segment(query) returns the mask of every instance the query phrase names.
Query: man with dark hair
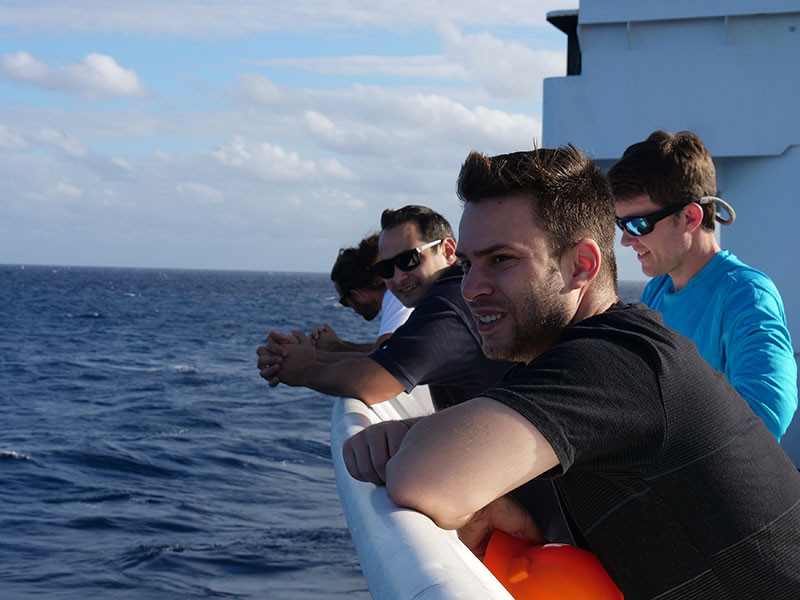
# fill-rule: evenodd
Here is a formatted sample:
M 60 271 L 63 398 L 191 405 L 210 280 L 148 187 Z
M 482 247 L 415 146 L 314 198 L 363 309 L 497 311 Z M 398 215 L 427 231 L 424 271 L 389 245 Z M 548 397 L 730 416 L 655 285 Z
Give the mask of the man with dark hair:
M 712 158 L 699 137 L 691 132 L 668 133 L 656 130 L 644 141 L 631 145 L 608 174 L 616 201 L 617 224 L 623 232 L 622 245 L 631 247 L 636 253 L 644 274 L 653 277 L 642 294 L 641 301 L 662 314 L 666 324 L 694 341 L 701 355 L 716 369 L 724 374 L 778 440 L 785 433 L 797 408 L 797 369 L 781 297 L 773 282 L 764 274 L 740 261 L 733 253 L 721 249 L 715 236 L 715 220 L 727 226 L 735 219 L 733 209 L 716 195 L 716 175 Z M 726 217 L 717 212 L 717 205 L 725 209 Z
M 372 426 L 348 440 L 343 450 L 345 463 L 354 477 L 386 486 L 388 495 L 396 504 L 422 511 L 443 528 L 458 529 L 462 540 L 480 557 L 493 529 L 522 534 L 532 541 L 543 541 L 527 505 L 510 497 L 508 492 L 535 478 L 553 479 L 576 541 L 596 554 L 627 599 L 795 599 L 800 581 L 800 474 L 756 415 L 723 377 L 701 358 L 691 340 L 664 326 L 660 315 L 641 304 L 625 305 L 617 300 L 613 249 L 614 200 L 603 174 L 572 146 L 490 157 L 472 152 L 462 167 L 457 190 L 464 203 L 458 252 L 465 270 L 461 291 L 476 321 L 487 356 L 523 362 L 493 388 L 474 398 L 420 420 L 399 439 L 391 437 L 389 462 L 370 460 L 387 446 L 385 425 Z
M 293 330 L 291 335 L 270 332 L 266 346 L 258 348 L 260 375 L 273 386 L 282 382 L 292 386 L 304 386 L 326 394 L 358 398 L 368 404 L 382 402 L 420 385 L 428 384 L 435 408 L 440 409 L 472 397 L 497 382 L 511 364 L 489 360 L 483 354 L 475 324 L 460 293 L 461 267 L 456 262 L 456 243 L 449 223 L 440 215 L 429 208 L 411 205 L 397 210 L 385 210 L 381 217 L 382 230 L 379 240 L 380 261 L 373 266 L 375 272 L 384 279 L 388 288 L 406 306 L 415 308 L 407 322 L 396 330 L 390 338 L 368 356 L 327 363 L 318 360 L 311 342 L 303 332 Z
M 374 234 L 363 239 L 358 246 L 340 249 L 332 269 L 330 277 L 339 296 L 339 303 L 369 321 L 381 314 L 378 336 L 376 342 L 356 343 L 340 339 L 333 328 L 327 323 L 312 330 L 310 337 L 317 350 L 317 358 L 327 352 L 328 361 L 343 359 L 342 353 L 368 353 L 375 349 L 406 321 L 411 312 L 410 308 L 404 306 L 387 288 L 383 279 L 375 273 L 374 266 L 379 258 L 378 242 L 379 234 Z

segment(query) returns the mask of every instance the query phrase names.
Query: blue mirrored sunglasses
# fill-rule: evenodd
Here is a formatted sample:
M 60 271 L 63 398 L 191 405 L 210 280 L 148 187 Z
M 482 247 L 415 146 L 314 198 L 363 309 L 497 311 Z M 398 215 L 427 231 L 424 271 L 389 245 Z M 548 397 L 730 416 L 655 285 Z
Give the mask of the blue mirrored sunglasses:
M 656 223 L 670 215 L 675 214 L 692 202 L 687 202 L 682 204 L 677 204 L 646 215 L 625 217 L 615 217 L 616 224 L 622 231 L 637 237 L 651 233 L 655 227 Z
M 400 253 L 391 258 L 379 261 L 373 267 L 374 271 L 383 279 L 389 279 L 393 277 L 395 268 L 396 267 L 402 271 L 408 272 L 420 265 L 421 261 L 420 252 L 428 248 L 437 245 L 443 241 L 440 239 Z

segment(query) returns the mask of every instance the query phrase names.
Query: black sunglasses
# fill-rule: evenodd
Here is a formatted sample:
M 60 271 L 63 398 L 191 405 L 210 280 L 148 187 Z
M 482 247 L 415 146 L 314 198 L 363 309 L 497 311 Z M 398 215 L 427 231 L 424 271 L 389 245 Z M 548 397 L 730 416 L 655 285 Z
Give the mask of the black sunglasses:
M 615 216 L 616 225 L 623 231 L 637 237 L 651 233 L 655 227 L 656 223 L 670 215 L 678 212 L 692 202 L 687 202 L 682 204 L 677 204 L 646 215 L 620 218 Z
M 439 239 L 409 250 L 401 252 L 394 257 L 377 262 L 373 267 L 374 271 L 383 279 L 389 279 L 393 277 L 395 268 L 396 267 L 402 271 L 408 272 L 420 265 L 421 261 L 420 252 L 430 247 L 433 247 L 443 241 Z
M 348 291 L 341 295 L 341 296 L 338 301 L 342 306 L 347 306 L 347 303 L 353 291 L 353 289 L 349 289 Z

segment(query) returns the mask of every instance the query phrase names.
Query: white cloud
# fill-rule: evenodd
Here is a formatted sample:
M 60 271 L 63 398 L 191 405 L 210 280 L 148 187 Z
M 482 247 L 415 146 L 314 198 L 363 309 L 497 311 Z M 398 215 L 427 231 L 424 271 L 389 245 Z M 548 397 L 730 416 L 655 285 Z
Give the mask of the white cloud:
M 219 190 L 203 183 L 182 183 L 176 186 L 176 190 L 179 194 L 192 197 L 199 201 L 212 203 L 221 202 L 223 198 L 223 193 Z
M 127 171 L 132 171 L 133 169 L 128 161 L 120 157 L 114 157 L 111 159 L 111 163 Z
M 343 143 L 347 137 L 347 133 L 326 116 L 314 110 L 308 110 L 304 112 L 304 119 L 307 126 L 310 131 L 330 143 L 337 144 Z
M 12 81 L 22 82 L 46 88 L 76 93 L 92 99 L 115 96 L 143 96 L 147 94 L 147 89 L 141 77 L 133 70 L 122 68 L 111 56 L 95 53 L 87 55 L 79 62 L 56 68 L 52 68 L 37 60 L 25 51 L 20 50 L 15 54 L 3 54 L 0 58 L 0 77 Z
M 27 144 L 24 138 L 20 135 L 9 130 L 4 124 L 0 123 L 0 147 L 9 150 L 18 150 L 27 147 Z
M 55 187 L 55 191 L 57 194 L 69 197 L 76 198 L 83 196 L 83 192 L 78 188 L 64 181 L 60 181 Z
M 282 104 L 287 101 L 287 97 L 280 87 L 273 83 L 268 78 L 261 75 L 247 73 L 237 76 L 237 84 L 238 90 L 244 97 L 265 105 Z
M 279 182 L 306 181 L 323 177 L 332 177 L 342 180 L 357 180 L 357 174 L 337 160 L 332 158 L 317 160 L 304 159 L 296 152 L 286 150 L 279 146 L 265 142 L 259 143 L 247 143 L 241 138 L 237 138 L 231 143 L 212 152 L 212 156 L 221 164 L 232 168 L 244 170 L 253 174 L 265 181 Z
M 69 133 L 51 128 L 44 128 L 33 134 L 33 137 L 40 142 L 58 147 L 67 154 L 74 157 L 86 157 L 89 153 L 89 148 L 85 142 Z
M 425 78 L 447 80 L 469 80 L 470 74 L 463 66 L 452 62 L 440 55 L 399 57 L 393 56 L 372 56 L 353 56 L 249 60 L 248 63 L 266 66 L 286 66 L 308 70 L 320 73 L 356 76 L 361 75 L 372 75 L 414 78 Z
M 469 72 L 476 83 L 482 86 L 495 97 L 513 97 L 540 100 L 542 96 L 542 80 L 546 77 L 566 75 L 564 51 L 542 50 L 534 51 L 518 42 L 501 40 L 486 33 L 464 35 L 452 24 L 442 24 L 438 29 L 444 40 L 445 54 L 451 61 L 461 64 Z
M 282 0 L 228 0 L 224 2 L 206 2 L 198 0 L 131 0 L 124 2 L 109 2 L 105 0 L 74 0 L 64 4 L 31 0 L 24 2 L 0 5 L 0 23 L 24 31 L 79 32 L 92 34 L 113 32 L 182 35 L 192 37 L 206 37 L 210 35 L 236 37 L 279 31 L 381 27 L 395 30 L 430 25 L 442 19 L 465 27 L 513 24 L 526 27 L 546 27 L 545 15 L 548 11 L 576 8 L 579 0 L 540 0 L 522 4 L 517 0 L 461 0 L 457 2 L 432 2 L 428 0 L 387 0 L 379 5 L 361 0 L 332 0 L 326 3 L 286 2 Z

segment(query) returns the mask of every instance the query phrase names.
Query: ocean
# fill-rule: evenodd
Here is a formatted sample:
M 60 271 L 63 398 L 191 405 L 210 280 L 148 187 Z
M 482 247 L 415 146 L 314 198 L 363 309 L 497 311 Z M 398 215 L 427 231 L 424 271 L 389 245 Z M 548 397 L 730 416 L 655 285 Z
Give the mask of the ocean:
M 308 329 L 327 321 L 344 338 L 362 342 L 376 337 L 378 321 L 367 322 L 339 304 L 327 274 L 0 265 L 0 494 L 0 595 L 5 600 L 29 598 L 69 599 L 246 598 L 300 600 L 370 598 L 337 497 L 329 440 L 331 398 L 302 388 L 270 388 L 258 375 L 255 350 L 271 330 Z M 643 283 L 622 283 L 622 299 L 637 299 Z

